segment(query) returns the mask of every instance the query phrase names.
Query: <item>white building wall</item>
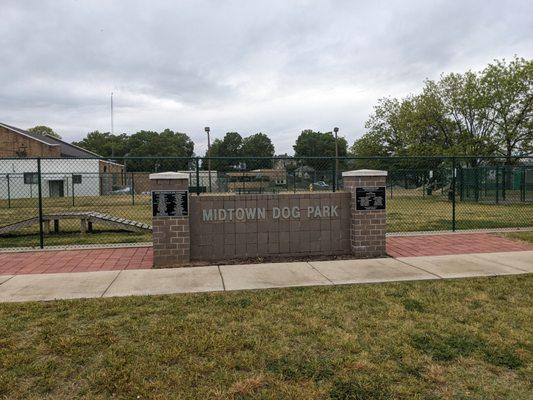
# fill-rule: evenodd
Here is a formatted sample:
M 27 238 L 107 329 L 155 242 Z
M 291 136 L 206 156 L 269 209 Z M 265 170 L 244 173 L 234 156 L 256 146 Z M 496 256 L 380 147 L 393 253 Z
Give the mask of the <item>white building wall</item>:
M 220 178 L 217 171 L 211 171 L 211 187 L 213 192 L 221 191 L 225 191 L 223 179 Z M 209 171 L 202 170 L 198 172 L 199 180 L 199 186 L 204 187 L 208 190 L 209 184 Z M 177 172 L 189 174 L 189 187 L 196 187 L 196 181 L 197 175 L 196 171 L 177 171 Z
M 72 174 L 82 175 L 82 183 L 74 185 L 74 196 L 98 196 L 100 193 L 100 181 L 98 160 L 86 159 L 41 159 L 42 185 L 42 191 L 43 197 L 49 197 L 49 181 L 54 180 L 58 180 L 63 181 L 64 193 L 65 197 L 72 196 Z M 24 173 L 37 173 L 37 161 L 34 159 L 5 159 L 0 161 L 0 199 L 7 199 L 9 194 L 10 199 L 38 197 L 38 189 L 37 184 L 28 184 L 24 183 Z M 8 189 L 8 180 L 9 182 L 9 192 Z

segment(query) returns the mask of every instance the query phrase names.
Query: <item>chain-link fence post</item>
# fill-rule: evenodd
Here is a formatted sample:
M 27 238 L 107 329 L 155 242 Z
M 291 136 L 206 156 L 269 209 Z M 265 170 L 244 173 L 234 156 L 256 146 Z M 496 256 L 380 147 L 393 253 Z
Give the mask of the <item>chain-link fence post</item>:
M 504 201 L 505 203 L 506 197 L 506 188 L 508 180 L 508 176 L 509 168 L 508 166 L 504 165 L 502 169 L 503 170 L 502 181 L 502 201 Z
M 37 157 L 37 163 L 38 185 L 38 206 L 39 228 L 39 237 L 40 249 L 44 248 L 44 242 L 43 219 L 43 215 L 42 192 L 42 182 L 41 163 L 41 159 Z
M 457 172 L 455 156 L 452 159 L 452 231 L 455 232 L 456 230 L 456 176 Z
M 74 174 L 72 174 L 71 177 L 71 188 L 72 194 L 71 192 L 72 198 L 72 206 L 75 206 L 75 193 Z
M 500 167 L 496 166 L 495 175 L 495 184 L 496 188 L 495 195 L 495 203 L 498 204 L 499 202 L 499 168 Z
M 521 197 L 521 202 L 525 202 L 526 200 L 526 168 L 524 167 L 522 167 L 521 174 L 521 183 L 520 187 Z
M 6 174 L 7 188 L 8 207 L 9 208 L 11 208 L 11 198 L 10 181 L 10 173 Z M 524 176 L 525 178 L 525 173 Z
M 196 191 L 198 197 L 200 194 L 200 178 L 199 161 L 199 157 L 197 157 L 195 158 L 196 180 Z
M 134 176 L 134 172 L 132 172 L 131 175 L 131 191 L 132 201 L 132 205 L 135 205 L 135 187 Z
M 208 160 L 208 175 L 209 193 L 213 192 L 212 191 L 212 187 L 211 172 L 211 157 L 208 157 L 207 162 Z M 209 145 L 208 147 L 210 147 Z M 209 153 L 209 150 L 208 151 Z
M 337 170 L 337 166 L 338 158 L 336 158 L 336 162 L 333 165 L 333 176 L 332 191 L 335 192 L 336 192 L 337 180 L 337 175 L 338 171 Z
M 480 168 L 479 166 L 474 170 L 475 183 L 474 188 L 475 192 L 474 194 L 476 203 L 477 202 L 479 202 L 480 196 L 480 178 L 481 180 L 480 173 Z
M 458 170 L 456 171 L 458 172 L 454 172 L 457 176 L 458 174 L 459 182 L 459 195 L 460 201 L 464 201 L 464 194 L 465 190 L 464 185 L 464 172 L 461 166 L 458 167 L 460 168 L 456 168 L 455 166 L 454 171 Z

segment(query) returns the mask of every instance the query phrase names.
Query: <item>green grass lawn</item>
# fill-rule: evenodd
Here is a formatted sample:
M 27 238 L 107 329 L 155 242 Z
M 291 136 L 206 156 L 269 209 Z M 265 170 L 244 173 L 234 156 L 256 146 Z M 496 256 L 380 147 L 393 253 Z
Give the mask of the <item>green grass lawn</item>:
M 387 209 L 388 231 L 393 232 L 452 230 L 452 205 L 440 193 L 429 196 L 422 196 L 420 192 L 405 190 L 401 191 L 397 190 L 392 197 L 387 199 Z M 456 229 L 526 227 L 533 226 L 533 203 L 499 204 L 484 204 L 458 201 L 456 205 Z M 148 195 L 135 195 L 135 205 L 130 195 L 121 195 L 117 196 L 81 197 L 75 199 L 73 206 L 71 198 L 46 198 L 43 205 L 45 214 L 63 211 L 96 211 L 151 224 L 151 208 Z M 61 235 L 50 234 L 45 239 L 46 245 L 59 245 L 101 243 L 126 243 L 151 241 L 151 233 L 144 234 L 114 231 L 102 231 L 95 223 L 95 233 L 82 236 L 79 233 L 79 221 L 61 221 Z M 0 201 L 0 226 L 38 215 L 36 199 L 12 200 L 12 207 L 8 209 L 6 201 Z M 0 238 L 0 247 L 37 246 L 39 242 L 37 225 Z
M 481 399 L 529 399 L 533 390 L 533 275 L 490 278 L 254 291 L 6 304 L 0 304 L 0 399 L 170 399 Z

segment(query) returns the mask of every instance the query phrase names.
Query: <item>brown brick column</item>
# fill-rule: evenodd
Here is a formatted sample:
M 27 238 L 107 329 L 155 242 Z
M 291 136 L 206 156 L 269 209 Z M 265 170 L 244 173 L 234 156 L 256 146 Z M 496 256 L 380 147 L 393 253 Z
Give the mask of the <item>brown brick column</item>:
M 173 172 L 164 172 L 162 173 L 150 174 L 150 186 L 152 197 L 153 253 L 154 267 L 177 266 L 190 263 L 190 237 L 188 203 L 188 174 Z M 168 210 L 163 203 L 169 199 L 162 200 L 154 205 L 154 193 L 158 196 L 175 196 L 178 191 L 178 198 L 183 195 L 183 191 L 186 191 L 187 203 L 187 210 L 180 209 L 170 214 L 177 214 L 175 215 L 159 215 L 165 214 Z
M 367 206 L 362 210 L 358 210 L 356 202 L 356 188 L 367 189 L 371 192 L 377 188 L 382 188 L 386 187 L 386 180 L 387 172 L 378 170 L 357 170 L 353 171 L 342 172 L 344 189 L 351 192 L 351 209 L 350 238 L 352 254 L 361 258 L 382 257 L 386 256 L 386 209 L 371 209 L 377 207 L 373 200 L 368 202 L 360 198 L 360 208 Z M 378 201 L 378 204 L 382 201 L 385 206 L 385 195 L 383 199 Z

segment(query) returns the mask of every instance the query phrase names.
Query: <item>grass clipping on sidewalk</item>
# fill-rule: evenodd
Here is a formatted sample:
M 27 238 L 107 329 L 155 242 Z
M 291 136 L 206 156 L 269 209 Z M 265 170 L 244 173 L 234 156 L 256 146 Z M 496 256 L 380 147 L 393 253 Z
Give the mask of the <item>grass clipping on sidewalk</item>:
M 533 370 L 533 275 L 507 277 L 255 291 L 62 301 L 0 305 L 0 398 L 99 399 L 117 398 L 134 399 L 257 399 L 453 399 L 524 399 L 531 395 Z

